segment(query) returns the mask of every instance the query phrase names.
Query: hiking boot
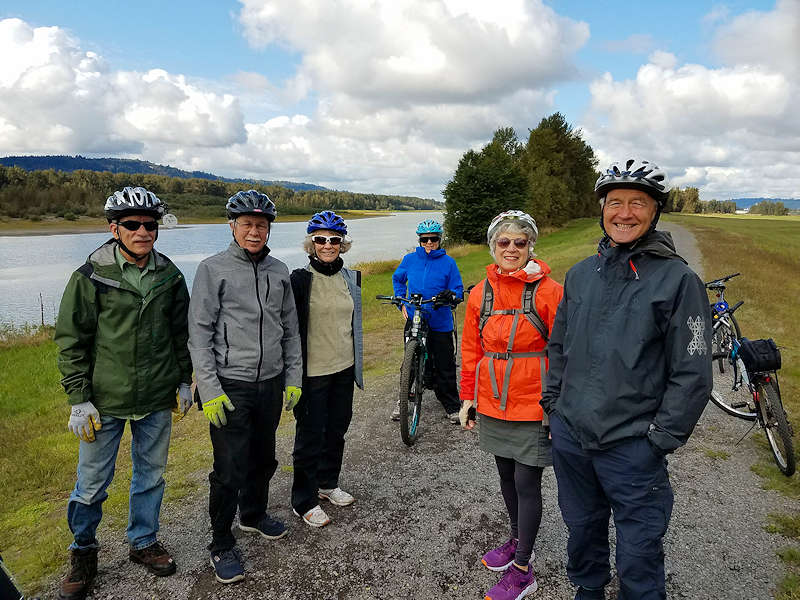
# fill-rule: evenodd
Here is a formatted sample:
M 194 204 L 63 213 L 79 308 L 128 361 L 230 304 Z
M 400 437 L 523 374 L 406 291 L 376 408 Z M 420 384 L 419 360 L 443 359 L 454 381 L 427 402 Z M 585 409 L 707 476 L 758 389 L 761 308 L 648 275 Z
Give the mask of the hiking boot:
M 344 491 L 341 488 L 337 487 L 332 489 L 326 489 L 320 488 L 318 491 L 318 497 L 321 499 L 326 499 L 336 506 L 347 506 L 355 502 L 355 498 L 350 494 Z
M 71 570 L 67 577 L 62 581 L 57 598 L 60 600 L 82 600 L 86 597 L 97 574 L 97 548 L 89 548 L 85 549 L 73 549 L 71 552 Z
M 518 543 L 517 539 L 511 538 L 501 546 L 490 551 L 483 555 L 481 560 L 482 564 L 492 571 L 504 571 L 513 563 Z
M 176 565 L 173 559 L 165 548 L 158 541 L 153 544 L 139 550 L 131 548 L 129 552 L 129 560 L 135 563 L 144 565 L 148 571 L 159 577 L 170 576 L 176 572 Z
M 605 595 L 604 588 L 587 588 L 579 586 L 574 600 L 605 600 Z
M 399 421 L 400 419 L 400 404 L 399 400 L 398 400 L 392 413 L 391 412 L 391 417 L 390 417 L 392 421 Z
M 273 518 L 266 513 L 256 525 L 246 525 L 240 522 L 238 527 L 243 531 L 252 532 L 261 534 L 264 538 L 274 540 L 284 537 L 288 532 L 286 526 L 279 520 Z
M 210 559 L 210 563 L 215 572 L 215 577 L 220 583 L 227 584 L 235 583 L 244 579 L 244 571 L 240 552 L 238 548 L 234 548 L 216 553 L 211 553 Z
M 302 515 L 300 515 L 294 508 L 293 510 L 294 514 L 301 518 L 308 525 L 315 528 L 323 527 L 330 523 L 331 521 L 329 517 L 318 504 Z
M 529 563 L 527 573 L 513 563 L 505 572 L 499 582 L 486 593 L 485 600 L 518 600 L 536 591 L 537 587 L 537 583 L 531 566 Z

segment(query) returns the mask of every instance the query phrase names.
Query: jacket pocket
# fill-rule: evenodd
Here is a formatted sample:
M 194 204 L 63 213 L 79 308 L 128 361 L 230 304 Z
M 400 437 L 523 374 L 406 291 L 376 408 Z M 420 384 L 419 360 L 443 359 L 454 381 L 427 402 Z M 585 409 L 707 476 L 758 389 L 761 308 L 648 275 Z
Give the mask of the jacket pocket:
M 225 346 L 225 353 L 224 366 L 228 368 L 229 362 L 229 354 L 230 348 L 228 338 L 227 323 L 223 323 L 223 335 Z

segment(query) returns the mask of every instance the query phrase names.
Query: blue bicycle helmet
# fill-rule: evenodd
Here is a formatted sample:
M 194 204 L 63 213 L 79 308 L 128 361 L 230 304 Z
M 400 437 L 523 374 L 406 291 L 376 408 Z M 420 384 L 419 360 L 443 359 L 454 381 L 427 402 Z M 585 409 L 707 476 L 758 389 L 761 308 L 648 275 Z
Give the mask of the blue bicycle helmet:
M 440 223 L 432 219 L 427 219 L 418 224 L 416 231 L 417 235 L 432 234 L 436 234 L 443 235 L 443 229 Z
M 275 205 L 266 194 L 261 193 L 252 189 L 247 191 L 240 191 L 228 199 L 226 206 L 226 210 L 228 219 L 234 219 L 239 216 L 246 215 L 261 215 L 267 218 L 268 222 L 273 222 L 277 215 L 277 210 Z
M 347 234 L 347 227 L 343 219 L 333 211 L 327 210 L 314 214 L 308 223 L 307 230 L 307 234 L 320 230 L 330 230 L 345 235 Z

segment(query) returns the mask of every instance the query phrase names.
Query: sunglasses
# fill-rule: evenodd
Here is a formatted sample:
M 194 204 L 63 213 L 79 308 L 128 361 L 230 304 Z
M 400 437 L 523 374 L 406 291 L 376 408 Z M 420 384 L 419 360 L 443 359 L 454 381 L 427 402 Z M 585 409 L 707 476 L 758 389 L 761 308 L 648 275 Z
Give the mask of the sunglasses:
M 159 225 L 157 221 L 152 221 L 142 222 L 134 220 L 128 220 L 126 221 L 118 221 L 117 224 L 123 227 L 128 230 L 133 232 L 137 231 L 140 227 L 144 227 L 146 231 L 151 232 L 157 230 Z
M 432 236 L 434 237 L 420 237 L 419 239 L 419 243 L 422 244 L 433 243 L 437 243 L 440 241 L 440 237 L 436 236 Z
M 529 246 L 529 240 L 525 238 L 515 238 L 513 241 L 514 246 L 519 249 L 523 249 Z M 503 249 L 508 247 L 512 242 L 512 240 L 508 238 L 503 237 L 496 240 L 496 246 Z
M 342 242 L 342 237 L 338 236 L 323 236 L 319 235 L 317 236 L 313 236 L 312 240 L 315 244 L 322 245 L 329 243 L 333 246 L 339 246 Z

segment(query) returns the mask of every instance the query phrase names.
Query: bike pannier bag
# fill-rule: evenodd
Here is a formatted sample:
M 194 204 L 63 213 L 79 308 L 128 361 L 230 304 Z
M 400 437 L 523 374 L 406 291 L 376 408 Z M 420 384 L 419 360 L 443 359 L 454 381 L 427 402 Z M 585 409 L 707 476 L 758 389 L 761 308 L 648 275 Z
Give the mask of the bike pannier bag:
M 741 338 L 739 353 L 749 373 L 750 372 L 761 372 L 774 371 L 781 368 L 781 354 L 773 339 L 768 339 L 750 340 L 746 338 Z

